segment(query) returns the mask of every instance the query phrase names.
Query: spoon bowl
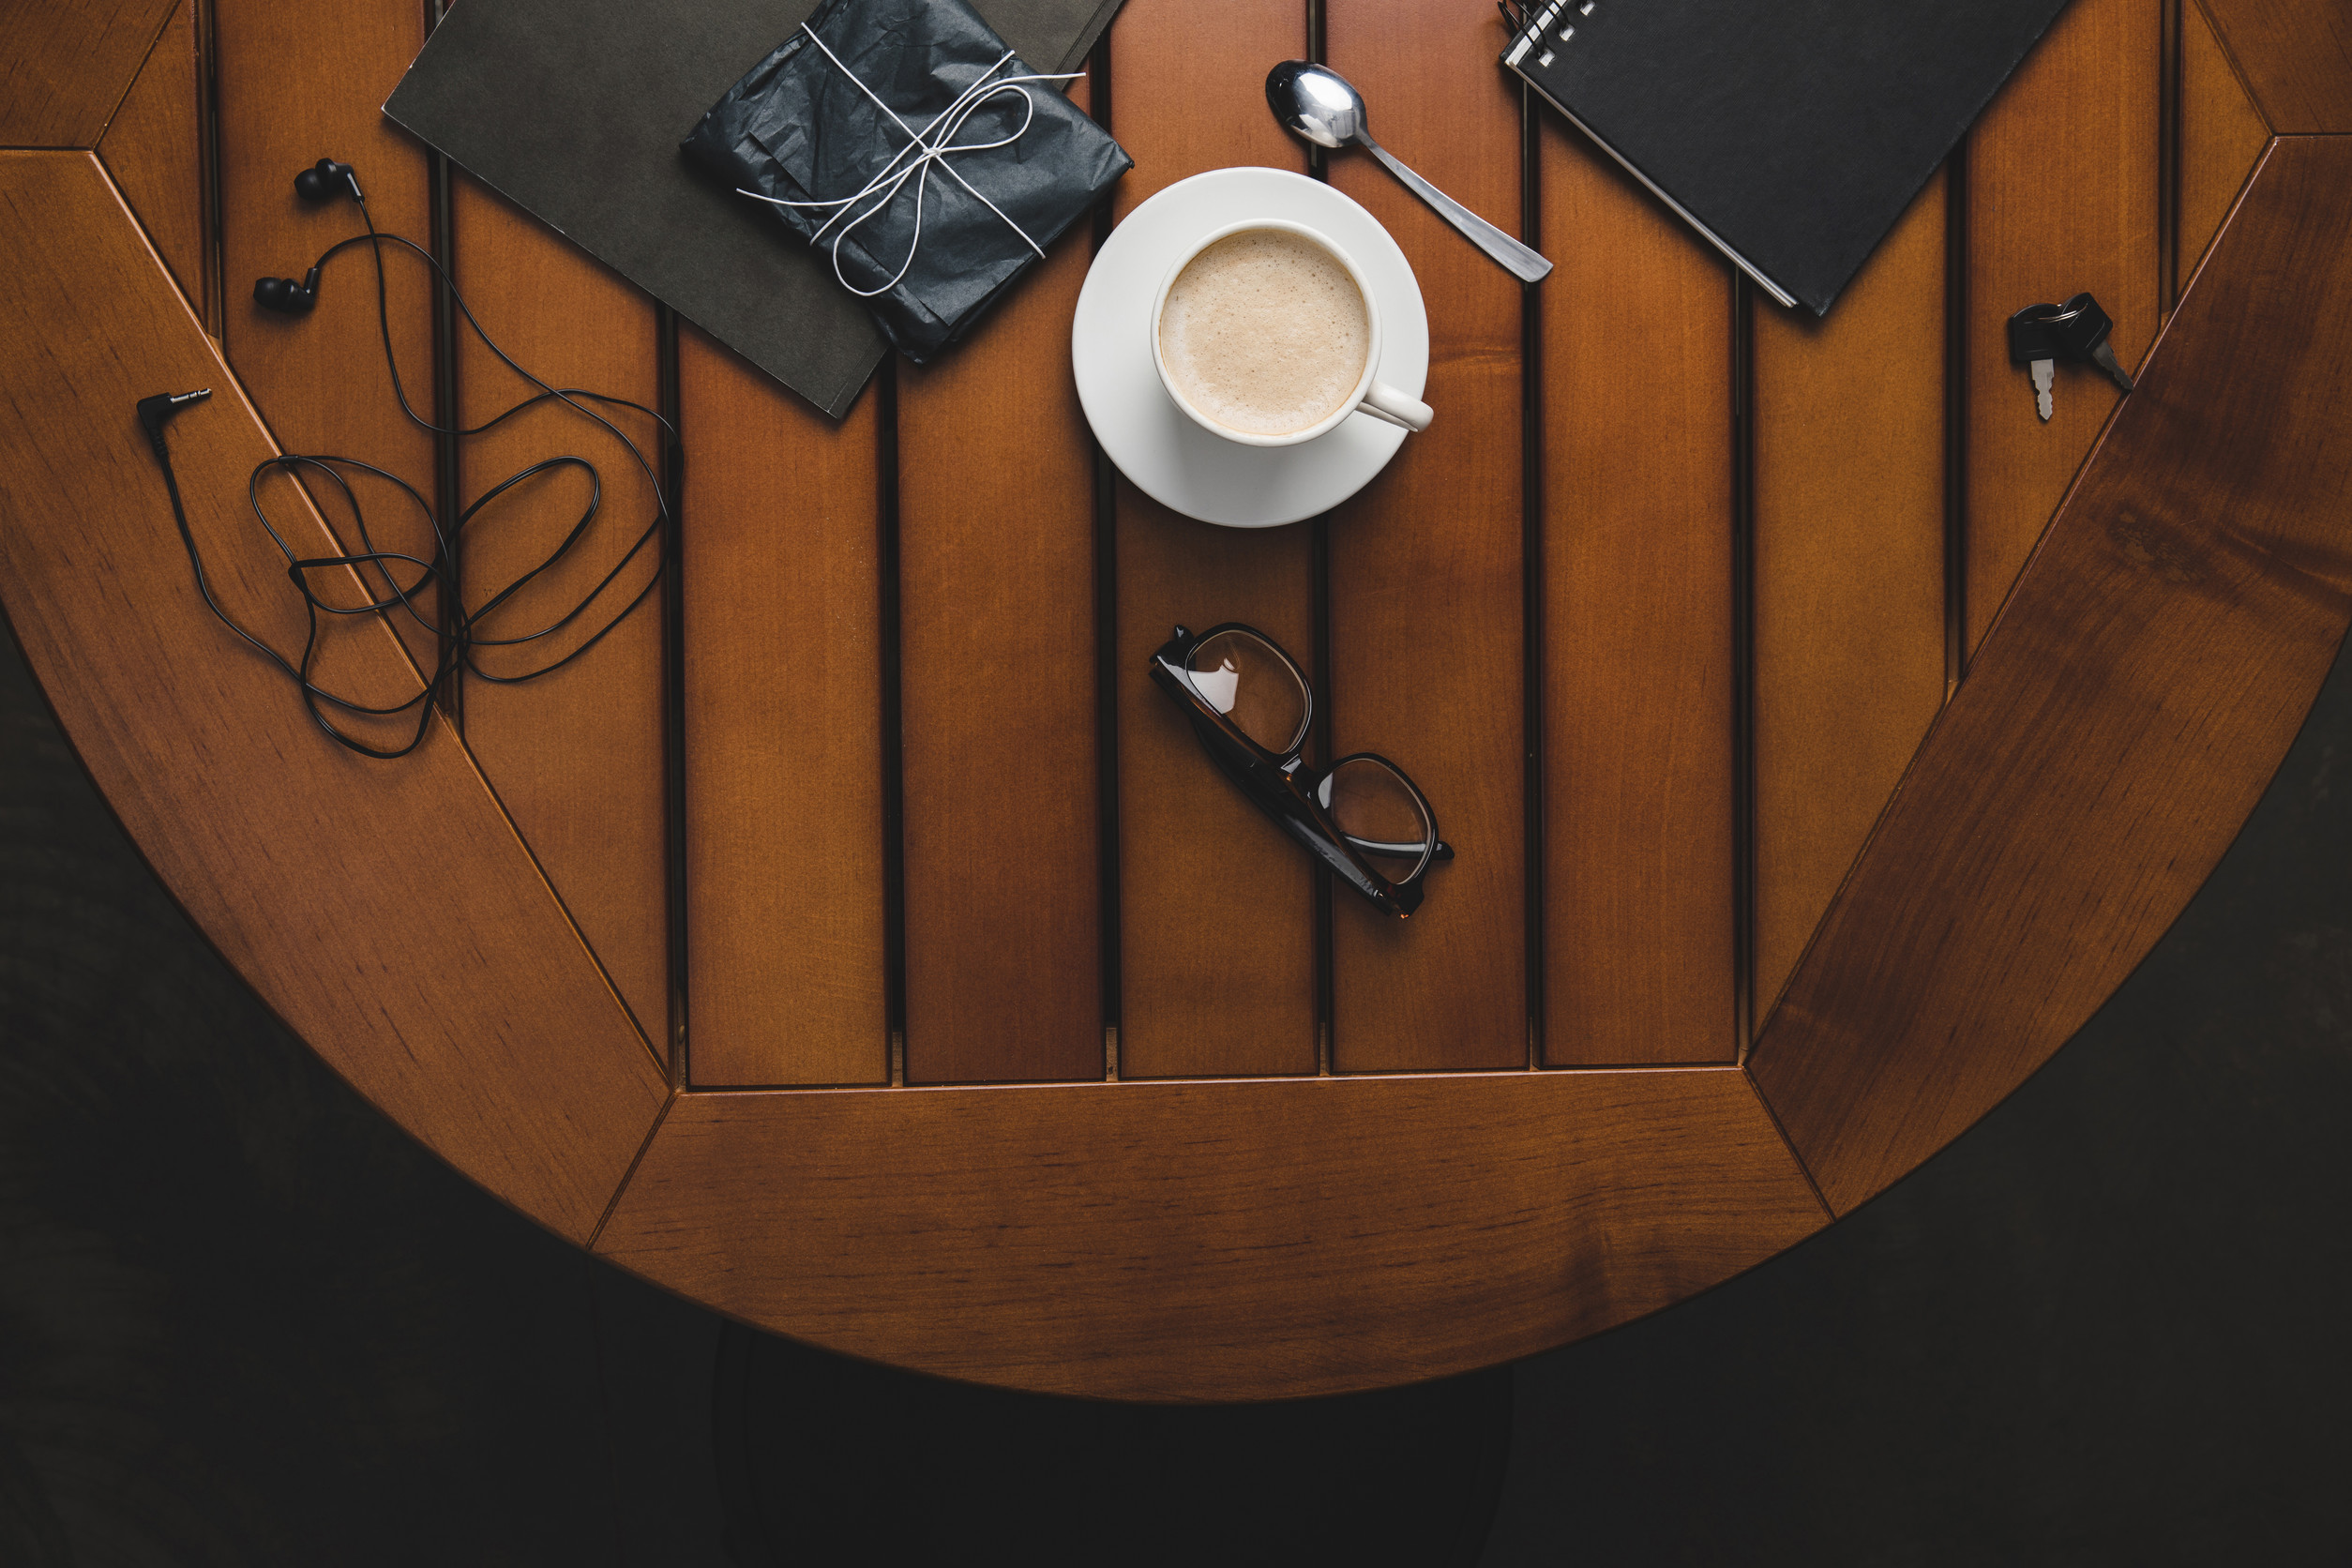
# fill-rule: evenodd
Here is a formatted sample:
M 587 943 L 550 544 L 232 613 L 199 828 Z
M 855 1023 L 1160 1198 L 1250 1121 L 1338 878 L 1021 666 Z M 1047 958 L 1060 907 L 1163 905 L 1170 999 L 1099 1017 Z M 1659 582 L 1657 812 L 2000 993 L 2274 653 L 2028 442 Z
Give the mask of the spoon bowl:
M 1304 61 L 1284 61 L 1270 71 L 1265 89 L 1270 107 L 1288 130 L 1318 145 L 1335 150 L 1365 134 L 1366 120 L 1364 101 L 1353 85 L 1327 68 Z

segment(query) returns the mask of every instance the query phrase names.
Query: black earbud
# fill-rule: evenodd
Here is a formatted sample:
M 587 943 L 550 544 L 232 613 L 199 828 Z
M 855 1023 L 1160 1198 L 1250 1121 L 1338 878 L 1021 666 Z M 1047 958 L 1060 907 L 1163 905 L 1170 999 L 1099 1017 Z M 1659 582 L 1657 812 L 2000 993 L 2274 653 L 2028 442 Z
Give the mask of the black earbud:
M 289 279 L 267 277 L 257 279 L 252 294 L 257 307 L 297 317 L 309 314 L 316 305 L 322 265 L 313 265 L 299 284 Z M 365 208 L 365 199 L 351 165 L 322 157 L 313 167 L 301 171 L 294 180 L 297 197 L 312 204 L 328 202 L 346 191 Z
M 256 304 L 264 309 L 294 316 L 308 315 L 316 305 L 322 267 L 313 265 L 299 284 L 289 279 L 267 277 L 258 279 L 254 287 L 253 297 Z
M 354 199 L 364 203 L 365 198 L 356 181 L 353 165 L 323 158 L 313 167 L 300 172 L 294 180 L 297 196 L 305 202 L 315 204 L 330 201 L 347 190 Z

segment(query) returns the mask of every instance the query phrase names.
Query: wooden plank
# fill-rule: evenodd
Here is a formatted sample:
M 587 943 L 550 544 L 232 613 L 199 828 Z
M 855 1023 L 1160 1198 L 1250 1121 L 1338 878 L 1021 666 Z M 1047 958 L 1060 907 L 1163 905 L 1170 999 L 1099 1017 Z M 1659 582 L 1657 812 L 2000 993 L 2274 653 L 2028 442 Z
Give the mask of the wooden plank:
M 696 329 L 680 330 L 681 425 L 693 455 L 686 469 L 685 645 L 690 1078 L 698 1085 L 878 1082 L 887 1078 L 877 397 L 867 396 L 837 425 Z
M 1941 704 L 1945 693 L 1945 414 L 1946 175 L 1936 176 L 1825 319 L 1757 303 L 1755 315 L 1754 459 L 1755 1007 L 1767 1012 Z
M 1114 188 L 1114 214 L 1120 219 L 1167 186 L 1211 169 L 1249 164 L 1305 172 L 1304 145 L 1281 128 L 1265 107 L 1264 80 L 1274 62 L 1308 53 L 1304 8 L 1274 8 L 1250 0 L 1126 0 L 1109 32 L 1113 84 L 1111 130 L 1137 164 Z
M 95 147 L 142 67 L 176 0 L 94 0 L 66 6 L 37 0 L 8 0 L 0 9 L 0 35 L 9 41 L 0 55 L 0 147 Z
M 2314 4 L 2309 0 L 2198 0 L 2238 64 L 2269 126 L 2281 134 L 2352 132 L 2352 26 L 2340 5 Z
M 462 698 L 466 743 L 650 1042 L 667 1039 L 668 982 L 661 694 L 661 606 L 656 593 L 580 658 L 544 677 L 511 686 L 468 677 Z M 654 302 L 502 198 L 462 175 L 453 189 L 454 275 L 475 317 L 510 357 L 550 384 L 658 404 Z M 496 616 L 475 627 L 477 640 L 511 636 L 553 624 L 619 567 L 615 583 L 565 632 L 518 648 L 477 650 L 479 667 L 504 676 L 541 667 L 582 645 L 651 580 L 658 561 L 657 538 L 621 565 L 656 513 L 656 487 L 621 442 L 569 408 L 550 401 L 464 443 L 459 463 L 463 505 L 533 463 L 573 453 L 596 465 L 602 505 L 588 535 Z M 546 559 L 579 522 L 592 491 L 587 475 L 575 469 L 537 477 L 485 508 L 464 531 L 460 560 L 465 602 L 475 611 Z M 536 389 L 505 368 L 468 331 L 458 339 L 458 396 L 464 423 L 477 426 Z M 600 409 L 657 464 L 661 443 L 654 421 L 631 410 Z
M 2145 354 L 2158 326 L 2162 285 L 2159 234 L 2162 0 L 2075 0 L 1979 120 L 1968 141 L 1968 258 L 1967 622 L 1969 649 L 1975 650 L 2120 394 L 2094 367 L 2059 366 L 2050 423 L 2040 421 L 2025 369 L 2009 365 L 2004 321 L 2023 306 L 2092 292 L 2115 322 L 2111 344 L 2127 371 Z
M 2186 286 L 2269 140 L 2269 129 L 2238 76 L 2200 8 L 2184 5 L 2181 25 L 2178 256 L 2183 259 L 2179 280 Z
M 1214 527 L 1171 513 L 1122 481 L 1117 501 L 1121 997 L 1120 1072 L 1131 1078 L 1314 1072 L 1318 1063 L 1313 870 L 1307 859 L 1215 773 L 1180 713 L 1143 677 L 1150 656 L 1173 627 L 1240 620 L 1269 632 L 1314 674 L 1314 542 L 1309 525 L 1259 531 Z M 1212 168 L 1255 164 L 1304 170 L 1300 147 L 1262 110 L 1262 83 L 1269 62 L 1306 54 L 1304 8 L 1270 8 L 1253 0 L 1129 0 L 1110 33 L 1117 136 L 1138 163 L 1117 192 L 1121 215 L 1168 184 Z
M 1141 676 L 1151 654 L 1179 623 L 1197 630 L 1229 619 L 1267 631 L 1315 675 L 1311 535 L 1304 530 L 1221 529 L 1171 513 L 1121 480 L 1118 497 L 1122 1001 L 1120 1072 L 1129 1078 L 1314 1073 L 1319 1061 L 1314 868 L 1289 840 L 1216 773 L 1183 715 Z
M 2295 735 L 2352 619 L 2352 560 L 2343 540 L 2343 476 L 2352 460 L 2352 418 L 2341 392 L 2352 366 L 2352 316 L 2311 307 L 2352 289 L 2352 143 L 2284 138 L 2273 148 L 1935 732 L 1750 1062 L 1757 1082 L 1835 1210 L 1848 1212 L 1956 1136 L 2037 1067 L 2103 1003 L 2168 926 L 2235 836 Z
M 1091 257 L 1088 225 L 1075 225 L 975 336 L 926 369 L 905 368 L 900 385 L 899 474 L 906 1078 L 912 1083 L 1093 1078 L 1104 1073 L 1099 867 L 1093 455 L 1070 366 L 1069 324 Z
M 1237 1400 L 1328 1395 L 1485 1367 L 1624 1322 L 1737 1273 L 1818 1229 L 1824 1215 L 1741 1074 L 1731 1068 L 1652 1072 L 1293 1078 L 1240 1083 L 1121 1083 L 1022 1089 L 686 1095 L 666 1119 L 599 1239 L 598 1251 L 627 1268 L 748 1321 L 850 1354 L 958 1378 L 1070 1395 L 1156 1400 Z
M 1426 903 L 1404 923 L 1343 891 L 1334 897 L 1332 1064 L 1340 1072 L 1499 1068 L 1529 1061 L 1526 956 L 1521 286 L 1363 153 L 1333 157 L 1330 179 L 1389 227 L 1416 270 L 1427 308 L 1432 353 L 1425 399 L 1437 415 L 1369 488 L 1334 514 L 1330 525 L 1328 707 L 1334 755 L 1371 750 L 1391 758 L 1421 786 L 1458 859 L 1431 872 Z M 1472 1 L 1328 0 L 1325 23 L 1328 61 L 1379 107 L 1381 143 L 1440 188 L 1512 233 L 1520 227 L 1519 95 L 1504 72 L 1460 68 L 1499 38 L 1492 8 Z
M 328 263 L 314 312 L 298 319 L 262 310 L 250 298 L 255 279 L 265 275 L 299 279 L 328 247 L 364 228 L 348 200 L 314 208 L 295 198 L 294 176 L 324 156 L 354 164 L 377 228 L 430 244 L 430 189 L 424 150 L 384 120 L 378 109 L 422 45 L 424 8 L 414 0 L 357 0 L 323 8 L 288 0 L 213 0 L 225 315 L 221 327 L 229 357 L 279 443 L 288 451 L 352 457 L 400 474 L 430 499 L 435 493 L 435 439 L 401 415 L 385 366 L 370 255 L 359 247 Z M 392 340 L 410 401 L 426 419 L 434 417 L 430 277 L 423 262 L 386 247 L 385 266 Z M 432 532 L 392 486 L 354 477 L 378 546 L 430 559 Z M 431 668 L 438 642 L 427 627 L 403 621 L 400 632 L 421 667 Z M 348 518 L 337 503 L 328 517 L 354 548 Z M 438 618 L 438 598 L 421 596 L 425 620 Z
M 1727 266 L 1571 128 L 1547 113 L 1541 130 L 1545 249 L 1559 265 L 1543 286 L 1544 506 L 1545 1062 L 1553 1065 L 1732 1060 L 1736 1055 L 1734 772 L 1732 277 Z
M 191 0 L 176 7 L 100 142 L 99 155 L 182 289 L 202 313 L 204 284 L 202 148 L 197 49 Z
M 70 740 L 137 847 L 195 923 L 278 1015 L 372 1102 L 473 1179 L 563 1236 L 586 1241 L 663 1104 L 663 1081 L 465 756 L 444 730 L 401 762 L 374 763 L 339 749 L 315 731 L 288 684 L 210 619 L 194 589 L 163 489 L 131 411 L 139 397 L 210 384 L 216 398 L 182 415 L 171 430 L 179 482 L 216 590 L 241 613 L 292 602 L 279 560 L 247 506 L 247 474 L 273 449 L 211 345 L 91 156 L 32 153 L 0 157 L 0 345 L 47 398 L 0 406 L 0 583 L 9 619 Z M 357 621 L 336 638 L 338 685 L 415 691 L 415 677 L 380 626 Z M 326 534 L 290 486 L 278 514 L 300 550 L 324 551 Z

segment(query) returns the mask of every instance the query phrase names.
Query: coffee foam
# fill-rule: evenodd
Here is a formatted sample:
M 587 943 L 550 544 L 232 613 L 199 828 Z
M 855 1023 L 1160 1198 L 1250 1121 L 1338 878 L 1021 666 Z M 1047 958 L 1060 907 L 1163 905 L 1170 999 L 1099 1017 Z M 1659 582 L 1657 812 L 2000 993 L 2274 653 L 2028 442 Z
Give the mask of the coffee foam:
M 1171 380 L 1185 400 L 1202 415 L 1229 429 L 1253 435 L 1281 435 L 1306 429 L 1341 408 L 1364 371 L 1371 333 L 1366 304 L 1348 270 L 1323 248 L 1286 230 L 1246 230 L 1217 241 L 1189 261 L 1169 290 L 1160 324 L 1160 352 Z

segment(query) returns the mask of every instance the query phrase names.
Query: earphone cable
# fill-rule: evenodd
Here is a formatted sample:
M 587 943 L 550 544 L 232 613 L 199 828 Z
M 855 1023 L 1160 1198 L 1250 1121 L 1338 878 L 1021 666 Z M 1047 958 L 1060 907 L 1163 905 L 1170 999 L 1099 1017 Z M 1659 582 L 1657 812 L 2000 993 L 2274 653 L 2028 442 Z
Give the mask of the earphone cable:
M 368 231 L 330 246 L 310 270 L 310 289 L 327 264 L 345 251 L 366 244 L 373 259 L 381 342 L 396 399 L 406 418 L 430 433 L 475 437 L 544 402 L 558 401 L 607 431 L 628 450 L 655 496 L 652 519 L 594 587 L 545 626 L 511 635 L 490 637 L 490 621 L 588 537 L 603 506 L 603 478 L 592 460 L 570 453 L 540 460 L 489 487 L 446 525 L 415 486 L 371 462 L 324 454 L 282 454 L 263 460 L 249 476 L 249 499 L 255 515 L 287 563 L 287 573 L 305 604 L 307 632 L 300 655 L 291 659 L 229 614 L 215 596 L 176 483 L 163 426 L 173 415 L 207 393 L 144 399 L 139 412 L 164 475 L 177 526 L 201 596 L 211 614 L 294 682 L 312 720 L 335 742 L 370 759 L 390 760 L 415 750 L 429 731 L 434 698 L 460 671 L 498 685 L 520 685 L 569 665 L 600 642 L 644 603 L 660 581 L 663 552 L 656 547 L 652 569 L 625 605 L 561 656 L 519 673 L 499 673 L 481 665 L 476 650 L 515 648 L 555 636 L 588 615 L 671 522 L 667 494 L 655 467 L 634 439 L 589 403 L 633 411 L 653 420 L 674 447 L 677 430 L 660 413 L 626 399 L 550 384 L 524 369 L 485 331 L 438 258 L 400 235 L 377 231 L 354 179 L 350 183 Z M 498 360 L 538 390 L 475 426 L 440 425 L 416 412 L 406 396 L 390 331 L 384 246 L 388 242 L 422 259 L 445 286 L 471 330 Z M 460 542 L 477 514 L 531 479 L 571 467 L 584 472 L 590 495 L 580 518 L 549 552 L 472 609 L 459 603 L 446 631 L 415 602 L 430 585 L 445 587 Z M 399 611 L 439 639 L 441 650 L 420 690 L 405 701 L 379 707 L 328 689 L 312 679 L 326 616 L 373 615 L 388 626 Z M 330 480 L 350 508 L 359 550 L 316 557 L 298 556 L 266 512 L 262 486 L 272 472 Z M 377 548 L 359 499 L 344 471 L 376 476 L 393 484 L 415 505 L 432 536 L 432 557 Z M 335 724 L 327 710 L 377 718 L 395 715 L 418 707 L 417 729 L 397 746 L 373 746 Z M 309 573 L 349 571 L 361 580 L 362 602 L 337 606 L 312 589 Z M 384 583 L 381 596 L 366 585 L 369 568 Z M 415 580 L 402 584 L 397 572 L 415 567 Z

